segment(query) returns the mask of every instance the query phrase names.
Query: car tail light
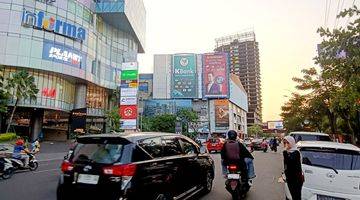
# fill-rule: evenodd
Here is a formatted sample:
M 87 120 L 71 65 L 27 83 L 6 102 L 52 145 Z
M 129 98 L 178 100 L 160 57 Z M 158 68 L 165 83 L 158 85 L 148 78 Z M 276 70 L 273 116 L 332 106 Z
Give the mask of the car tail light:
M 61 165 L 61 171 L 64 172 L 72 171 L 74 167 L 72 163 L 68 161 L 63 161 L 63 163 Z
M 237 170 L 237 166 L 235 165 L 230 165 L 229 164 L 228 169 L 233 171 Z
M 136 169 L 136 165 L 134 164 L 128 164 L 124 165 L 117 165 L 106 167 L 103 168 L 103 173 L 107 175 L 122 176 L 133 176 L 135 173 Z

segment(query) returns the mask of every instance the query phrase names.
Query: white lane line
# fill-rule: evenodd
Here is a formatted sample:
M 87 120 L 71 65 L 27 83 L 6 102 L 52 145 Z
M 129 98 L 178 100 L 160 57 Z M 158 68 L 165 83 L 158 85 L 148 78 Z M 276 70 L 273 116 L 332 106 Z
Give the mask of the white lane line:
M 37 171 L 33 172 L 34 174 L 46 172 L 54 171 L 61 170 L 58 168 L 54 169 L 45 170 Z

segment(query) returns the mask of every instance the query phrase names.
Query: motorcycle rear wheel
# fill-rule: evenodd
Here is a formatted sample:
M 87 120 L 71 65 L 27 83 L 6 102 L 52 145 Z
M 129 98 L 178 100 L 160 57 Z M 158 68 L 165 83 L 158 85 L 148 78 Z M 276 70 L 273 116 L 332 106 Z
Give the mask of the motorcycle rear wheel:
M 29 168 L 32 172 L 33 171 L 37 170 L 38 166 L 38 163 L 36 162 L 32 162 L 30 163 L 29 164 Z
M 8 169 L 5 171 L 4 172 L 1 176 L 3 179 L 10 179 L 12 176 L 14 172 L 12 169 Z

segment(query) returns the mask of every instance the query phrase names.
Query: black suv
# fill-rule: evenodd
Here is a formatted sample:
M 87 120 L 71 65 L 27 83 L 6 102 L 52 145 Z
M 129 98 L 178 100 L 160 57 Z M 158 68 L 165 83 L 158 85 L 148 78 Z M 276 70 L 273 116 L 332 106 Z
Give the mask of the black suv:
M 207 193 L 211 191 L 214 177 L 214 162 L 205 148 L 201 148 L 192 140 L 182 135 L 167 133 L 131 133 L 127 134 L 112 134 L 90 135 L 78 137 L 76 143 L 64 160 L 61 166 L 62 173 L 59 182 L 57 190 L 57 200 L 80 199 L 114 199 L 118 200 L 145 199 L 155 200 L 166 199 L 180 199 L 189 197 L 199 193 Z

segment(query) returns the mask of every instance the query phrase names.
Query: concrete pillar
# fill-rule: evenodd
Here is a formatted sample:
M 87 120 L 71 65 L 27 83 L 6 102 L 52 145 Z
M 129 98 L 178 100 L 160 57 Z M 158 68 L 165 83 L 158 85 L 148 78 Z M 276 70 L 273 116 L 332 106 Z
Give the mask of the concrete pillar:
M 42 127 L 44 114 L 44 110 L 42 109 L 35 109 L 32 113 L 30 120 L 30 129 L 31 133 L 30 137 L 31 141 L 35 141 L 33 140 L 38 139 L 40 132 L 42 132 Z
M 83 108 L 87 107 L 86 106 L 86 99 L 87 89 L 87 85 L 85 84 L 76 84 L 75 89 L 75 100 L 74 109 Z

